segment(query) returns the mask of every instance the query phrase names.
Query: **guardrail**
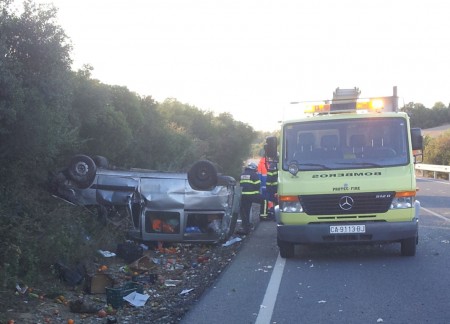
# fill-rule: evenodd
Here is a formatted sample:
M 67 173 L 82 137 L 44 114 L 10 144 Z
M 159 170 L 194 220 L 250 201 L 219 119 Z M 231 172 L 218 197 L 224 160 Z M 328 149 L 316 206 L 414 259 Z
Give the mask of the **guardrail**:
M 436 180 L 437 174 L 438 173 L 447 173 L 448 179 L 450 182 L 450 166 L 440 165 L 435 165 L 419 163 L 415 165 L 415 169 L 418 170 L 420 170 L 422 172 L 422 176 L 424 175 L 424 171 L 429 171 L 433 172 L 433 176 Z

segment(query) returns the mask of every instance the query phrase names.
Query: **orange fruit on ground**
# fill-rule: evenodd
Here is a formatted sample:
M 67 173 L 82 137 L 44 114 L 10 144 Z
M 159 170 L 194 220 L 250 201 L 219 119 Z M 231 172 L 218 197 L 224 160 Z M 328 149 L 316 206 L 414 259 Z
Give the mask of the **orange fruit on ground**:
M 99 310 L 97 315 L 99 316 L 97 317 L 103 318 L 107 316 L 107 312 L 103 309 L 101 309 L 102 310 Z
M 74 324 L 75 323 L 73 319 L 69 319 L 67 323 L 68 324 Z

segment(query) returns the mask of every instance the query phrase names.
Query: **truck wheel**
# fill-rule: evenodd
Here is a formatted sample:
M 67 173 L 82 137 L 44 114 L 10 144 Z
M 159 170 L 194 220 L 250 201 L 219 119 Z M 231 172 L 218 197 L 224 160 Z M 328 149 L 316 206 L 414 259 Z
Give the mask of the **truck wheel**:
M 417 241 L 417 237 L 410 237 L 412 238 L 403 239 L 401 242 L 401 255 L 404 256 L 415 256 L 416 250 Z
M 85 189 L 89 187 L 92 183 L 95 177 L 96 173 L 96 166 L 94 161 L 89 157 L 85 155 L 77 155 L 72 158 L 69 164 L 67 171 L 69 178 L 74 182 L 77 187 L 81 189 Z
M 190 169 L 187 174 L 189 183 L 194 190 L 205 191 L 211 190 L 217 185 L 218 179 L 217 171 L 213 163 L 207 160 L 200 160 L 195 163 Z
M 277 243 L 280 251 L 280 256 L 283 258 L 290 258 L 294 257 L 295 251 L 295 245 L 292 243 L 287 242 L 277 239 Z

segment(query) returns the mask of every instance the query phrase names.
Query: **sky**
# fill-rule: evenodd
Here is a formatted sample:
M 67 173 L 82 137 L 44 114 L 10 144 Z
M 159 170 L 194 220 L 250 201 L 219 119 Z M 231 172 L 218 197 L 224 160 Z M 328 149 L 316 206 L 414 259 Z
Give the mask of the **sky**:
M 58 21 L 72 42 L 73 69 L 77 70 L 85 64 L 93 65 L 92 77 L 106 84 L 124 86 L 142 96 L 150 96 L 159 102 L 171 97 L 205 111 L 232 113 L 234 119 L 247 123 L 257 130 L 273 131 L 277 129 L 284 110 L 294 101 L 329 99 L 336 88 L 360 88 L 362 97 L 391 95 L 395 85 L 402 103 L 421 103 L 430 108 L 439 100 L 447 106 L 450 102 L 450 18 L 450 1 L 444 0 L 316 0 L 312 1 L 300 0 L 121 0 L 34 0 L 39 3 L 53 3 L 58 9 Z

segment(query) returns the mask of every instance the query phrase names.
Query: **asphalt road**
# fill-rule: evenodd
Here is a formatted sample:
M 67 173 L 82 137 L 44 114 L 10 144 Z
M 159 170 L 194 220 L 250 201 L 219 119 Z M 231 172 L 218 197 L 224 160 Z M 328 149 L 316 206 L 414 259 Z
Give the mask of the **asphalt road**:
M 280 258 L 276 244 L 276 226 L 274 222 L 261 222 L 242 247 L 232 264 L 224 271 L 214 287 L 208 290 L 184 318 L 182 323 L 209 324 L 220 323 L 347 323 L 450 323 L 450 182 L 418 178 L 419 193 L 418 197 L 422 207 L 420 215 L 419 243 L 415 257 L 400 257 L 400 244 L 390 244 L 370 246 L 297 246 L 295 258 L 286 260 Z

